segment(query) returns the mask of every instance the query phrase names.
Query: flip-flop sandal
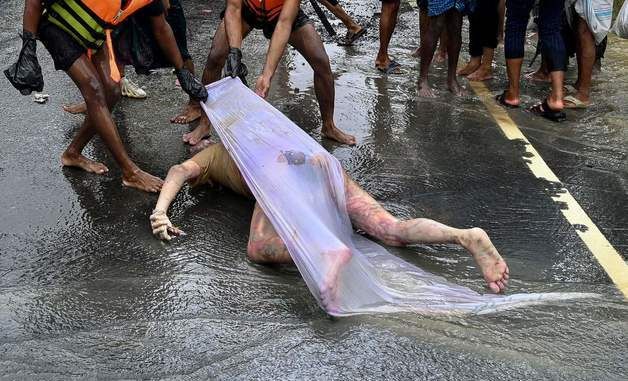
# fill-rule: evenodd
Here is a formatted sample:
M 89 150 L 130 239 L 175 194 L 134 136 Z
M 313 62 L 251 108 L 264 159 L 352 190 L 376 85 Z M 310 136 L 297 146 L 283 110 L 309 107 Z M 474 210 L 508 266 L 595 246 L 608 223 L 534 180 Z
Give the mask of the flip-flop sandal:
M 401 64 L 393 60 L 391 60 L 388 65 L 385 68 L 377 67 L 376 66 L 377 70 L 387 75 L 404 74 L 406 73 L 401 69 Z
M 564 96 L 563 102 L 566 102 L 565 103 L 564 107 L 568 109 L 585 109 L 589 107 L 591 103 L 587 102 L 584 102 L 580 100 L 574 96 L 570 95 L 569 95 L 565 97 Z
M 339 47 L 340 46 L 349 46 L 353 45 L 353 43 L 361 37 L 365 35 L 367 31 L 367 27 L 361 27 L 363 28 L 356 33 L 350 32 L 348 32 L 344 39 L 338 42 Z
M 528 111 L 538 116 L 540 116 L 554 122 L 562 122 L 566 120 L 566 114 L 562 111 L 556 111 L 551 109 L 548 104 L 546 98 L 543 102 L 529 108 Z
M 566 94 L 576 94 L 578 90 L 572 85 L 570 84 L 566 84 L 568 85 L 564 85 L 563 89 Z
M 498 103 L 508 108 L 510 108 L 514 109 L 519 108 L 519 105 L 515 105 L 507 103 L 506 100 L 506 91 L 503 92 L 503 93 L 496 96 L 495 99 Z

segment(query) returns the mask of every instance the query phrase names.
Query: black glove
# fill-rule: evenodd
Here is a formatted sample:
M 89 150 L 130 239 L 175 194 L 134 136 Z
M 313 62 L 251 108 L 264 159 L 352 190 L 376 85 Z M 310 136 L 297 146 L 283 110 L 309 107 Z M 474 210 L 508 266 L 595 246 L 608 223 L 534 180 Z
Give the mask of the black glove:
M 12 85 L 24 95 L 29 95 L 33 91 L 42 92 L 44 84 L 41 68 L 38 62 L 36 51 L 37 44 L 34 34 L 25 30 L 22 35 L 23 44 L 17 62 L 3 72 Z
M 184 92 L 188 94 L 192 98 L 199 101 L 205 102 L 208 98 L 208 94 L 206 89 L 198 79 L 188 70 L 184 68 L 174 71 Z
M 238 48 L 230 48 L 226 63 L 225 74 L 234 78 L 239 77 L 243 83 L 247 86 L 246 76 L 248 75 L 248 69 L 245 64 L 241 62 L 242 56 L 242 51 Z

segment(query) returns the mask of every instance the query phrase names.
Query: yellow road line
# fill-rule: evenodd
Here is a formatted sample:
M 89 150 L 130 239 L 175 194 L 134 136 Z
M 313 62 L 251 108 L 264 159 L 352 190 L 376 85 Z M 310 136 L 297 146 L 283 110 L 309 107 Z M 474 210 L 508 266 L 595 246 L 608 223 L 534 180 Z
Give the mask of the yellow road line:
M 562 213 L 570 224 L 578 226 L 576 232 L 624 296 L 628 299 L 628 266 L 619 254 L 588 216 L 566 188 L 565 192 L 551 197 L 555 202 L 563 204 L 567 208 L 561 208 Z M 542 178 L 552 182 L 561 182 L 503 108 L 496 103 L 492 95 L 483 82 L 470 82 L 472 88 L 482 101 L 508 139 L 513 140 L 520 140 L 526 143 L 526 154 L 525 158 L 530 171 L 538 178 Z

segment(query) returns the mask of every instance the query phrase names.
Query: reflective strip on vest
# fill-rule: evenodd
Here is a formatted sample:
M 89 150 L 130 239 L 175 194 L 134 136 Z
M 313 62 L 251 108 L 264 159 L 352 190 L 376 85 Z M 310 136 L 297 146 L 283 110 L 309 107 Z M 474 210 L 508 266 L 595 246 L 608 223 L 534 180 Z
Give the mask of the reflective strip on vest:
M 52 5 L 48 14 L 48 20 L 70 34 L 71 36 L 85 47 L 97 49 L 104 43 L 105 37 L 104 30 L 101 24 L 102 22 L 91 16 L 80 4 L 73 0 L 61 0 Z

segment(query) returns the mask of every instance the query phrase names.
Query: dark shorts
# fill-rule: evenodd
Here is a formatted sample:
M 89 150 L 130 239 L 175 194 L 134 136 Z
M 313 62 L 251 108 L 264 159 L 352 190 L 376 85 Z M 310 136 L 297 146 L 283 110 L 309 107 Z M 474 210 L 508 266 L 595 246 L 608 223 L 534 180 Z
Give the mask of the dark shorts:
M 87 53 L 87 49 L 78 42 L 70 35 L 62 29 L 48 21 L 46 20 L 41 22 L 38 33 L 39 38 L 52 57 L 56 71 L 57 70 L 67 71 L 80 56 Z
M 271 39 L 276 26 L 278 20 L 271 21 L 259 20 L 251 10 L 243 3 L 242 10 L 242 17 L 245 22 L 251 27 L 255 29 L 261 29 L 264 35 L 267 39 Z M 293 32 L 299 29 L 312 21 L 308 17 L 300 8 L 292 26 L 292 30 Z M 221 14 L 221 19 L 224 18 L 225 10 Z

